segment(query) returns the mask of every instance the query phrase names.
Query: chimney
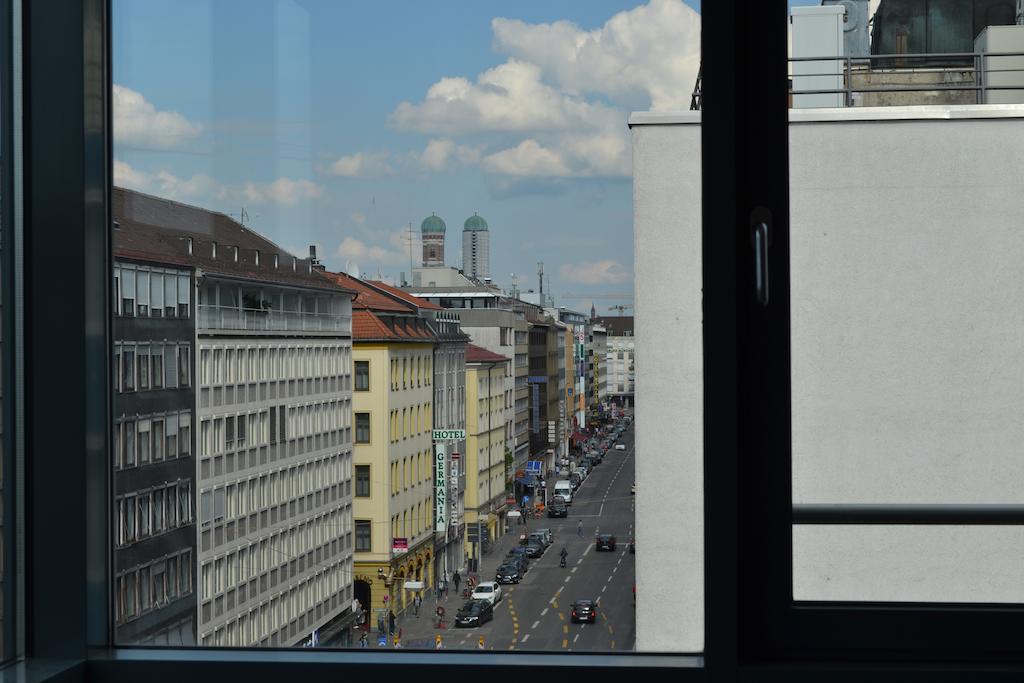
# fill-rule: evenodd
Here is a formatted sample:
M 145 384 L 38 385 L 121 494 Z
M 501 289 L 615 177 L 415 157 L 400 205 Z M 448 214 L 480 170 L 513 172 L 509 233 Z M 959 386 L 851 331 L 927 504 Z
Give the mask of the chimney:
M 273 256 L 273 265 L 274 269 L 277 269 L 279 265 L 279 255 L 275 253 Z
M 217 258 L 217 244 L 216 242 L 212 242 L 212 258 L 215 259 Z
M 293 256 L 293 272 L 297 272 L 297 258 Z
M 309 245 L 309 256 L 310 260 L 314 265 L 318 263 L 317 258 L 316 249 L 316 245 Z
M 260 264 L 260 252 L 259 250 L 255 250 L 255 265 L 259 266 Z
M 239 246 L 234 246 L 233 249 L 233 259 L 236 263 L 238 260 L 239 250 Z
M 188 236 L 187 241 L 187 251 L 188 255 L 192 255 L 193 253 L 193 238 Z

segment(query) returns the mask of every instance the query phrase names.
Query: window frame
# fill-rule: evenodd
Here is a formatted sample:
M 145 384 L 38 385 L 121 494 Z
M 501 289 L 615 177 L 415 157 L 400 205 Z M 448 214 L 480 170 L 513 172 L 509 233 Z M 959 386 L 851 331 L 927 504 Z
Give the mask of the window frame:
M 228 667 L 233 678 L 301 678 L 312 683 L 351 676 L 397 673 L 450 675 L 453 666 L 472 667 L 500 677 L 583 675 L 601 681 L 622 677 L 622 668 L 642 668 L 657 680 L 743 681 L 849 679 L 857 676 L 857 666 L 820 658 L 796 660 L 802 652 L 759 649 L 756 641 L 766 635 L 759 610 L 778 596 L 775 573 L 790 557 L 769 542 L 787 536 L 792 513 L 787 481 L 765 498 L 768 507 L 754 505 L 743 495 L 789 479 L 788 454 L 752 459 L 757 430 L 777 415 L 758 400 L 776 379 L 772 351 L 788 352 L 788 332 L 750 305 L 745 295 L 750 284 L 747 207 L 770 204 L 782 234 L 788 199 L 784 92 L 784 1 L 745 3 L 735 0 L 702 3 L 704 147 L 721 153 L 704 155 L 703 201 L 703 231 L 705 375 L 717 378 L 705 387 L 706 526 L 705 581 L 706 650 L 704 656 L 633 654 L 612 655 L 415 652 L 112 648 L 109 442 L 111 438 L 110 173 L 111 169 L 110 0 L 54 0 L 49 3 L 22 2 L 17 24 L 24 32 L 23 108 L 32 118 L 24 136 L 24 281 L 14 283 L 27 311 L 62 310 L 61 316 L 29 315 L 23 323 L 25 394 L 12 423 L 24 427 L 24 490 L 25 592 L 16 619 L 25 658 L 3 673 L 32 672 L 32 680 L 221 680 Z M 1024 669 L 1018 660 L 990 669 L 980 655 L 887 666 L 877 652 L 862 648 L 872 681 L 922 679 L 932 673 L 1012 680 Z M 30 388 L 64 386 L 62 430 L 47 429 L 52 422 L 52 394 Z M 64 306 L 72 284 L 81 284 L 81 306 Z M 864 643 L 864 634 L 845 628 L 853 642 Z M 11 19 L 11 1 L 4 0 L 0 14 Z M 770 626 L 784 632 L 793 624 L 772 622 Z M 68 345 L 78 345 L 85 353 L 65 353 Z M 757 467 L 769 468 L 769 479 L 760 479 Z M 44 476 L 59 465 L 62 477 Z M 179 579 L 192 586 L 190 570 Z M 62 249 L 46 248 L 57 239 Z

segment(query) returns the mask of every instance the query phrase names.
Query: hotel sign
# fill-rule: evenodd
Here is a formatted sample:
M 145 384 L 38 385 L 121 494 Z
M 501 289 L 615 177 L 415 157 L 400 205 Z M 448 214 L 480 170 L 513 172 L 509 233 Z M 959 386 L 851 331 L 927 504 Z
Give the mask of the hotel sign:
M 434 441 L 455 440 L 466 440 L 466 430 L 462 429 L 434 429 L 432 432 L 432 438 Z
M 447 485 L 446 452 L 445 444 L 437 443 L 435 447 L 435 531 L 442 533 L 446 531 L 448 523 L 448 515 L 447 498 L 448 494 Z

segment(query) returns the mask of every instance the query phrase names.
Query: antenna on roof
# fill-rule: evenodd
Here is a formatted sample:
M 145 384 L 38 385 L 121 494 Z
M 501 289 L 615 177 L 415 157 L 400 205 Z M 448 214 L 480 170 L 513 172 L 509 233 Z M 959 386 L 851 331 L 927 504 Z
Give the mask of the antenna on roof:
M 410 222 L 407 229 L 403 231 L 402 240 L 407 243 L 409 249 L 409 253 L 410 275 L 414 267 L 413 254 L 413 247 L 415 240 L 415 233 L 412 226 L 412 223 Z
M 247 212 L 244 206 L 240 209 L 240 213 L 233 213 L 229 214 L 232 218 L 236 218 L 242 226 L 246 227 L 250 221 L 251 217 Z M 255 214 L 255 218 L 259 218 L 259 214 Z

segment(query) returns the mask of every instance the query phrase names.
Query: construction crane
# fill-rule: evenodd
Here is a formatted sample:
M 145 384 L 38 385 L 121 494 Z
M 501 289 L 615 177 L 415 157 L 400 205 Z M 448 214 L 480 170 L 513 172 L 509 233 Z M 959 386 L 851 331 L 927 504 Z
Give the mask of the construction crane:
M 632 309 L 634 305 L 614 305 L 609 307 L 609 310 L 617 310 L 620 316 L 622 316 L 625 310 Z

